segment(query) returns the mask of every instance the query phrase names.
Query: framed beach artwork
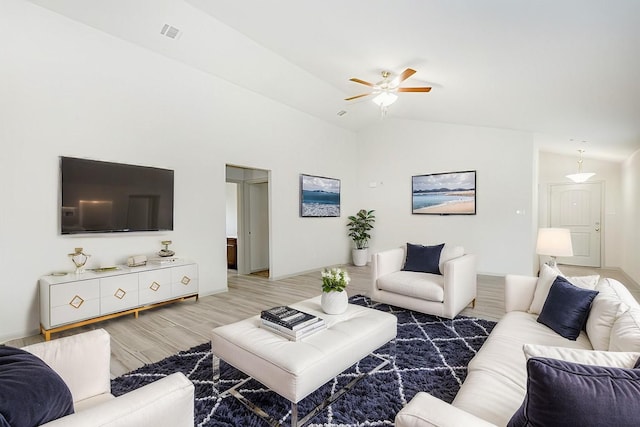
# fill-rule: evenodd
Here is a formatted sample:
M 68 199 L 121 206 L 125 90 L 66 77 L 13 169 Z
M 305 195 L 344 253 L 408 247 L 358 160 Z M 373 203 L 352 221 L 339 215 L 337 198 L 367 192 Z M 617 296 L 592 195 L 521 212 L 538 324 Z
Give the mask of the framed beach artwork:
M 340 217 L 340 180 L 331 178 L 301 174 L 300 177 L 300 217 Z
M 462 171 L 456 172 L 438 173 L 412 176 L 412 214 L 449 215 L 476 215 L 476 171 Z

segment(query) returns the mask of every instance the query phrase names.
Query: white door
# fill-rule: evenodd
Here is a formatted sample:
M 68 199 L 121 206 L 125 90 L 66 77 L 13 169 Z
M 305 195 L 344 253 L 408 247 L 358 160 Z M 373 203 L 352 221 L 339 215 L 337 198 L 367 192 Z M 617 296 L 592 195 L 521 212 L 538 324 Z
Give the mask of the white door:
M 268 183 L 253 183 L 249 184 L 249 197 L 250 201 L 249 216 L 250 261 L 250 271 L 255 272 L 269 269 L 269 228 L 268 205 Z
M 601 267 L 601 237 L 602 183 L 568 184 L 550 185 L 550 227 L 566 228 L 570 229 L 574 256 L 570 257 L 557 257 L 557 263 L 580 266 Z

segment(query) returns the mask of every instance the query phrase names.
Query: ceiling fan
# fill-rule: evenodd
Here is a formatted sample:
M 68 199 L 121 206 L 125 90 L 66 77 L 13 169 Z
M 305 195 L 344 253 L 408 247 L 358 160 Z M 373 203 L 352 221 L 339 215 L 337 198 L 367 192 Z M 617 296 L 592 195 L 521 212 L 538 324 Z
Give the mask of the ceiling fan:
M 372 88 L 371 92 L 345 98 L 346 101 L 354 100 L 371 95 L 378 95 L 372 100 L 382 108 L 383 114 L 386 112 L 386 108 L 398 99 L 396 93 L 401 92 L 429 92 L 432 87 L 400 87 L 400 84 L 417 72 L 411 68 L 407 68 L 399 75 L 392 79 L 390 71 L 382 71 L 383 80 L 374 84 L 357 78 L 352 78 L 349 80 Z

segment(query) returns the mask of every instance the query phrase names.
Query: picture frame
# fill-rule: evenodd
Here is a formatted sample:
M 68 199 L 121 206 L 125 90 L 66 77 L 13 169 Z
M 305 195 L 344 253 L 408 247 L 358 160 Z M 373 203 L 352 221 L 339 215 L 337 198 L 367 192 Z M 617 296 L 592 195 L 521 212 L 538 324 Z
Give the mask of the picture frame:
M 435 215 L 476 215 L 476 170 L 436 173 L 412 176 L 412 214 Z
M 340 217 L 340 187 L 341 183 L 339 179 L 304 174 L 300 174 L 300 217 Z

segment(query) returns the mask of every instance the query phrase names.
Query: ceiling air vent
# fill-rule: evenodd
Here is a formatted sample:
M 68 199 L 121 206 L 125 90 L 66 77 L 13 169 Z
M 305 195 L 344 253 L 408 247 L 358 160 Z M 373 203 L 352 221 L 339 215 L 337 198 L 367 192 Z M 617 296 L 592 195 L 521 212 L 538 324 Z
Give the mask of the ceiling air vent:
M 180 30 L 168 24 L 164 24 L 161 31 L 161 34 L 172 39 L 178 39 L 181 34 Z

